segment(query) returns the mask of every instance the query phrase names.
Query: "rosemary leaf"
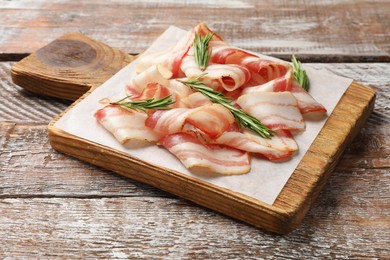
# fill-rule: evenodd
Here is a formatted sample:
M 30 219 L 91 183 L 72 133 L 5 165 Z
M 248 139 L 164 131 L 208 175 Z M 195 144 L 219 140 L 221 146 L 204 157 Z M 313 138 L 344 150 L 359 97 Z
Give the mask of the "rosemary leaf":
M 178 81 L 182 83 L 193 90 L 199 92 L 208 98 L 211 102 L 215 103 L 220 104 L 229 110 L 233 115 L 238 125 L 247 128 L 251 130 L 260 136 L 264 138 L 269 139 L 275 132 L 265 126 L 256 118 L 250 115 L 244 111 L 236 107 L 231 104 L 231 99 L 227 97 L 222 93 L 214 90 L 199 80 L 207 74 L 205 73 L 194 78 L 182 81 L 180 80 Z
M 310 84 L 309 79 L 307 75 L 305 70 L 302 67 L 301 62 L 297 60 L 294 54 L 293 53 L 291 61 L 293 65 L 294 77 L 301 87 L 307 91 L 309 90 L 309 86 Z
M 212 53 L 212 49 L 210 48 L 211 49 L 208 48 L 209 42 L 212 38 L 214 34 L 207 33 L 204 37 L 196 33 L 195 32 L 195 37 L 193 42 L 194 56 L 195 62 L 202 71 L 206 69 L 207 66 Z
M 130 98 L 130 96 L 128 96 L 122 99 L 115 102 L 112 102 L 109 104 L 119 106 L 123 108 L 131 109 L 137 111 L 141 111 L 146 112 L 147 109 L 157 109 L 161 110 L 170 109 L 168 106 L 176 102 L 172 99 L 171 95 L 170 95 L 163 98 L 156 100 L 153 98 L 142 100 L 133 100 L 125 101 L 125 100 Z

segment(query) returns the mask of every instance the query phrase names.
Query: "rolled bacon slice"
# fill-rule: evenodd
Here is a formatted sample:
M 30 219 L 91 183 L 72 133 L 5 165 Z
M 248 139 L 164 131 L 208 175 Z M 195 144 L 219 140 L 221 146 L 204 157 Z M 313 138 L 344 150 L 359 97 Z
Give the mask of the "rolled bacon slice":
M 146 70 L 150 67 L 157 64 L 162 64 L 166 67 L 171 71 L 173 77 L 177 77 L 179 75 L 180 65 L 182 60 L 187 53 L 192 44 L 194 32 L 195 31 L 191 30 L 175 45 L 168 49 L 161 52 L 154 53 L 145 55 L 143 55 L 138 59 L 136 67 L 136 72 L 140 73 Z
M 189 53 L 183 60 L 181 65 L 181 69 L 184 73 L 187 78 L 193 78 L 205 73 L 207 74 L 201 78 L 203 82 L 214 89 L 219 90 L 233 91 L 245 85 L 249 81 L 251 76 L 249 70 L 242 66 L 234 64 L 209 64 L 206 69 L 202 71 L 195 62 L 194 55 Z
M 186 107 L 190 108 L 194 108 L 206 105 L 209 105 L 213 103 L 209 100 L 209 99 L 199 92 L 195 92 L 189 95 L 185 98 L 182 101 Z
M 126 94 L 129 96 L 137 96 L 141 94 L 147 86 L 151 83 L 159 83 L 160 85 L 167 86 L 169 85 L 169 79 L 173 76 L 170 70 L 166 67 L 160 64 L 155 64 L 157 65 L 153 65 L 146 70 L 139 74 L 135 76 L 127 86 L 126 89 Z
M 298 147 L 290 132 L 286 130 L 278 130 L 274 136 L 270 139 L 266 139 L 262 138 L 250 131 L 246 130 L 244 132 L 234 131 L 228 131 L 224 133 L 218 138 L 215 141 L 216 144 L 222 144 L 244 151 L 261 155 L 269 160 L 273 161 L 277 161 L 291 157 L 298 148 Z
M 289 92 L 257 92 L 243 95 L 237 99 L 237 104 L 239 104 L 243 110 L 255 117 L 263 124 L 272 129 L 277 130 L 281 129 L 290 130 L 301 130 L 305 129 L 305 124 L 302 116 L 298 108 L 297 102 L 294 96 Z
M 149 83 L 143 90 L 140 94 L 136 94 L 135 90 L 133 91 L 132 89 L 128 87 L 127 89 L 127 93 L 130 97 L 131 100 L 138 100 L 155 99 L 157 100 L 166 97 L 171 94 L 171 93 L 170 89 L 158 83 Z M 131 92 L 133 93 L 135 94 L 131 94 Z
M 292 84 L 290 84 L 290 89 L 285 89 L 286 85 L 283 81 L 288 79 L 283 78 L 279 78 L 264 84 L 256 86 L 250 87 L 245 88 L 242 92 L 243 95 L 258 92 L 278 92 L 289 91 L 296 98 L 298 107 L 302 114 L 312 112 L 321 111 L 325 112 L 327 111 L 325 107 L 319 103 L 305 90 L 294 80 L 292 78 Z M 290 77 L 293 75 L 287 75 L 286 76 Z
M 327 112 L 326 108 L 321 104 L 319 103 L 305 90 L 295 81 L 294 81 L 292 85 L 291 91 L 292 95 L 296 98 L 298 106 L 299 109 L 302 114 L 313 112 L 321 111 L 323 112 Z
M 186 133 L 177 133 L 165 136 L 158 142 L 178 158 L 186 168 L 190 169 L 195 172 L 210 172 L 228 175 L 239 174 L 243 174 L 249 172 L 250 168 L 250 158 L 248 153 L 233 148 L 212 144 L 204 144 L 194 136 Z
M 242 92 L 242 94 L 247 94 L 257 92 L 276 92 L 291 91 L 293 79 L 293 71 L 291 70 L 284 75 L 280 77 L 274 79 L 263 84 L 244 88 Z
M 248 83 L 249 86 L 253 86 L 260 85 L 279 78 L 283 77 L 288 80 L 291 77 L 285 77 L 286 73 L 291 75 L 292 71 L 292 67 L 289 63 L 285 62 L 277 62 L 258 57 L 258 56 L 245 51 L 236 47 L 230 46 L 226 43 L 221 41 L 217 43 L 213 43 L 212 49 L 213 47 L 212 55 L 210 60 L 212 63 L 225 64 L 234 64 L 242 66 L 248 69 L 251 73 L 250 81 Z M 287 80 L 284 87 L 286 89 L 290 89 L 291 82 Z M 279 80 L 279 86 L 281 83 Z
M 144 55 L 139 58 L 136 67 L 136 72 L 140 73 L 144 71 L 153 65 L 162 64 L 168 68 L 172 73 L 172 77 L 177 77 L 181 75 L 180 66 L 184 57 L 188 54 L 187 53 L 192 45 L 196 33 L 201 34 L 199 35 L 204 36 L 208 33 L 213 33 L 204 23 L 200 23 L 186 34 L 177 44 L 168 49 L 161 52 Z M 212 41 L 223 41 L 221 37 L 215 33 L 211 40 Z
M 194 109 L 184 108 L 180 108 L 168 110 L 158 110 L 151 114 L 145 122 L 146 126 L 164 135 L 175 133 L 183 131 L 185 124 L 187 123 L 192 125 L 207 135 L 211 138 L 216 138 L 228 129 L 234 122 L 234 117 L 226 108 L 218 104 L 209 104 Z
M 156 132 L 149 128 L 145 126 L 145 121 L 147 118 L 147 114 L 143 112 L 139 112 L 130 110 L 126 110 L 113 105 L 109 105 L 95 112 L 95 116 L 98 122 L 107 130 L 122 144 L 128 143 L 131 146 L 135 146 L 144 145 L 149 142 L 157 142 L 162 136 L 160 133 Z
M 251 80 L 247 84 L 252 86 L 266 83 L 275 79 L 282 78 L 290 79 L 292 74 L 293 68 L 289 63 L 285 62 L 277 62 L 264 59 L 260 58 L 251 57 L 247 57 L 241 61 L 241 65 L 245 66 L 251 73 Z M 289 90 L 291 82 L 287 80 L 285 83 L 286 84 L 285 88 Z M 285 75 L 289 75 L 286 77 Z

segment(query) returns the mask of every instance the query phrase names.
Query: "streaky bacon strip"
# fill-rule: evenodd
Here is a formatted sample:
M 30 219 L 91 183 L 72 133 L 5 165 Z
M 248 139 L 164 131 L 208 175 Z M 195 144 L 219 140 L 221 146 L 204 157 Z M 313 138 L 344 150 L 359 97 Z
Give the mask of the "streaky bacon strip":
M 190 108 L 194 108 L 202 106 L 211 104 L 211 101 L 206 97 L 202 94 L 198 92 L 196 92 L 189 95 L 182 100 L 186 107 Z
M 133 91 L 133 95 L 129 94 L 131 93 L 131 90 L 128 86 L 127 91 L 127 93 L 130 97 L 131 100 L 141 100 L 152 99 L 152 98 L 156 100 L 169 96 L 171 93 L 170 89 L 158 83 L 149 83 L 140 94 L 137 95 L 135 91 Z
M 290 132 L 286 130 L 277 130 L 275 135 L 270 139 L 266 139 L 262 138 L 250 131 L 246 130 L 243 132 L 233 129 L 229 130 L 231 131 L 227 131 L 214 141 L 214 142 L 218 144 L 222 144 L 241 150 L 248 152 L 253 153 L 259 154 L 272 161 L 276 161 L 291 157 L 294 152 L 298 150 L 298 147 Z
M 169 134 L 181 131 L 184 125 L 188 115 L 192 112 L 192 109 L 186 108 L 175 108 L 177 109 L 165 110 L 157 110 L 150 114 L 148 118 L 146 119 L 145 124 L 148 127 L 162 134 Z
M 136 140 L 150 142 L 155 142 L 159 140 L 162 135 L 145 126 L 145 121 L 147 117 L 146 113 L 134 111 L 129 111 L 113 105 L 109 105 L 95 112 L 95 116 L 98 122 L 107 130 L 112 133 L 115 138 L 122 144 L 123 144 L 130 140 Z
M 195 128 L 200 130 L 211 138 L 216 138 L 228 129 L 234 121 L 233 115 L 225 108 L 221 105 L 217 104 L 209 104 L 211 105 L 206 105 L 196 108 L 191 109 L 187 108 L 180 108 L 169 110 L 157 110 L 149 116 L 145 122 L 145 125 L 156 131 L 165 135 L 182 131 L 186 123 L 193 125 Z
M 222 90 L 233 91 L 245 85 L 249 81 L 251 76 L 249 70 L 242 66 L 234 64 L 209 64 L 204 71 L 200 70 L 198 66 L 195 62 L 193 55 L 190 54 L 184 58 L 181 66 L 181 70 L 183 71 L 187 78 L 193 78 L 205 73 L 207 74 L 201 79 L 207 85 L 217 90 Z
M 263 84 L 244 88 L 242 94 L 247 94 L 257 92 L 276 92 L 291 91 L 293 79 L 293 72 L 294 71 L 290 70 L 284 76 L 274 79 Z
M 325 107 L 319 103 L 292 78 L 292 72 L 290 75 L 286 74 L 285 77 L 289 77 L 289 79 L 283 78 L 279 78 L 266 83 L 262 85 L 244 88 L 242 92 L 243 95 L 258 92 L 279 92 L 288 91 L 294 96 L 297 101 L 298 108 L 302 114 L 306 113 L 320 111 L 326 112 L 327 111 Z M 285 84 L 285 80 L 290 80 L 293 84 Z M 289 85 L 290 89 L 284 88 Z
M 295 80 L 292 85 L 291 91 L 292 95 L 296 98 L 298 106 L 299 109 L 302 114 L 306 113 L 320 111 L 327 112 L 326 108 L 315 100 L 306 90 L 304 90 Z
M 256 55 L 250 53 L 241 49 L 234 47 L 230 46 L 226 43 L 222 42 L 217 43 L 219 44 L 214 43 L 212 55 L 210 59 L 212 63 L 225 64 L 236 64 L 244 67 L 248 69 L 251 73 L 250 81 L 247 84 L 251 86 L 260 85 L 281 77 L 283 77 L 287 74 L 292 72 L 292 66 L 286 62 L 277 62 L 261 58 Z M 286 80 L 284 88 L 289 90 L 291 82 Z M 281 82 L 279 80 L 279 85 Z
M 196 26 L 194 30 L 196 32 L 200 35 L 204 37 L 205 36 L 209 33 L 209 34 L 213 33 L 214 34 L 210 42 L 223 42 L 223 38 L 216 33 L 211 30 L 204 22 L 202 22 Z
M 249 57 L 259 58 L 258 56 L 250 53 L 244 50 L 231 46 L 230 46 L 225 42 L 211 42 L 210 45 L 213 49 L 212 54 L 210 60 L 212 63 L 223 64 L 238 64 L 238 65 L 242 64 L 242 60 Z
M 217 173 L 229 175 L 236 174 L 242 174 L 247 173 L 250 169 L 250 158 L 248 153 L 233 148 L 212 144 L 204 144 L 194 136 L 186 133 L 177 133 L 165 136 L 158 142 L 178 158 L 183 163 L 185 167 L 197 171 L 211 171 Z
M 291 130 L 301 130 L 305 129 L 305 124 L 302 116 L 298 108 L 297 102 L 293 95 L 289 92 L 256 92 L 254 93 L 246 94 L 237 99 L 237 104 L 241 106 L 241 108 L 251 115 L 255 117 L 268 127 L 276 130 L 280 129 Z
M 200 23 L 200 24 L 188 32 L 177 44 L 173 46 L 169 49 L 164 51 L 141 56 L 138 60 L 136 68 L 136 72 L 139 73 L 149 68 L 150 66 L 158 64 L 162 64 L 168 68 L 172 73 L 172 77 L 178 77 L 181 73 L 180 69 L 183 58 L 186 56 L 192 45 L 196 33 L 201 34 L 199 35 L 204 36 L 208 33 L 213 33 L 204 23 Z M 219 35 L 214 33 L 211 41 L 224 41 Z
M 169 85 L 169 81 L 167 80 L 172 77 L 172 73 L 166 67 L 159 64 L 149 67 L 148 69 L 137 75 L 133 78 L 126 88 L 126 94 L 130 96 L 137 95 L 139 95 L 146 87 L 149 83 L 158 83 L 165 86 Z
M 235 120 L 233 115 L 226 108 L 219 104 L 211 104 L 195 108 L 194 111 L 188 117 L 186 121 L 194 126 L 199 129 L 206 134 L 211 138 L 216 138 L 228 129 L 230 128 L 231 124 L 233 124 Z
M 277 62 L 260 58 L 251 57 L 247 57 L 241 61 L 241 64 L 249 69 L 252 73 L 252 78 L 249 84 L 256 85 L 263 84 L 274 79 L 284 76 L 287 72 L 292 70 L 292 66 L 286 62 Z
M 146 70 L 150 67 L 157 64 L 162 64 L 169 69 L 172 73 L 172 77 L 177 77 L 180 72 L 180 65 L 182 60 L 186 55 L 192 44 L 193 39 L 194 35 L 194 29 L 186 34 L 179 42 L 170 48 L 161 52 L 143 55 L 138 59 L 136 67 L 136 72 L 139 73 Z

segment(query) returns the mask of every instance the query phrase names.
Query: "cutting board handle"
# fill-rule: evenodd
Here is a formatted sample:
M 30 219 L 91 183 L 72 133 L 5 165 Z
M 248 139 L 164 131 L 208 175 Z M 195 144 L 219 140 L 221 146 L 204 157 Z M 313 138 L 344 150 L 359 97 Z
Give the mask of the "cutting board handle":
M 90 89 L 100 85 L 133 60 L 133 56 L 129 55 L 118 49 L 112 47 L 76 32 L 71 32 L 60 37 L 13 65 L 11 72 L 13 82 L 25 89 L 40 94 L 75 101 Z

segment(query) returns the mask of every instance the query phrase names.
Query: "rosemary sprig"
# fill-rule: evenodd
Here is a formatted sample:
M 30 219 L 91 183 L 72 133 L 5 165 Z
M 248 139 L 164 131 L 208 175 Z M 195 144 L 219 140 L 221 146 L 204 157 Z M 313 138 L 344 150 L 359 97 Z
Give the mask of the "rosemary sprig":
M 227 97 L 222 93 L 214 90 L 201 81 L 199 80 L 207 73 L 204 73 L 194 78 L 182 81 L 177 80 L 193 90 L 199 92 L 208 98 L 211 102 L 215 103 L 220 104 L 229 110 L 233 115 L 238 125 L 249 129 L 257 134 L 262 137 L 268 139 L 274 134 L 274 131 L 270 129 L 263 125 L 259 120 L 240 109 L 236 107 L 231 104 L 232 99 Z
M 307 75 L 305 70 L 302 67 L 301 62 L 297 60 L 294 54 L 293 53 L 291 61 L 293 65 L 294 77 L 301 87 L 307 91 L 309 90 L 309 86 L 310 84 L 309 79 Z
M 196 33 L 195 32 L 195 37 L 193 42 L 194 56 L 195 62 L 202 71 L 207 67 L 210 58 L 212 53 L 212 49 L 208 50 L 209 41 L 211 40 L 214 34 L 207 33 L 204 37 Z
M 158 109 L 163 110 L 170 109 L 168 106 L 176 102 L 172 99 L 171 95 L 170 95 L 163 98 L 156 100 L 153 98 L 142 100 L 135 100 L 125 101 L 125 100 L 130 98 L 130 96 L 128 96 L 122 99 L 115 102 L 111 102 L 110 104 L 130 109 L 137 111 L 141 111 L 146 112 L 147 109 Z

